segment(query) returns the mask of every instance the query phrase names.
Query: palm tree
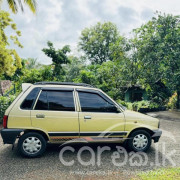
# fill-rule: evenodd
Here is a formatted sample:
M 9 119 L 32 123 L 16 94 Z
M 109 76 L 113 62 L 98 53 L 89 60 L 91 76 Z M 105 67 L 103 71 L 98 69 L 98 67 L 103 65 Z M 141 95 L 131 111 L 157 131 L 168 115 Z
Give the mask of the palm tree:
M 25 60 L 26 68 L 30 70 L 31 69 L 40 69 L 42 66 L 43 65 L 39 63 L 36 58 L 27 58 L 29 59 Z
M 7 0 L 7 4 L 8 2 L 9 7 L 12 11 L 12 12 L 16 14 L 18 11 L 20 7 L 21 11 L 24 11 L 24 4 L 26 4 L 30 9 L 33 13 L 36 13 L 36 4 L 37 6 L 36 0 L 23 0 L 25 1 L 21 0 Z M 0 5 L 1 3 L 1 2 L 4 0 L 0 0 Z

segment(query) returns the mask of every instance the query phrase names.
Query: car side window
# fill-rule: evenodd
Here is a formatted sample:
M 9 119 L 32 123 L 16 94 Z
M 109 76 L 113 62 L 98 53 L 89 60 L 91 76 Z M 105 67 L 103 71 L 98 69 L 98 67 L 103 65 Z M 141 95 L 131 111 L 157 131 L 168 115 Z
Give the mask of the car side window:
M 36 110 L 48 110 L 47 94 L 47 92 L 46 91 L 42 91 L 36 104 L 35 109 Z
M 48 91 L 42 91 L 40 95 L 36 105 L 35 110 L 42 110 L 59 111 L 75 111 L 75 108 L 73 96 L 73 92 L 71 91 L 54 91 L 50 90 Z
M 20 107 L 21 109 L 28 110 L 32 109 L 34 103 L 37 97 L 40 90 L 40 88 L 36 88 L 32 89 L 32 90 L 27 96 L 22 103 Z
M 82 92 L 77 93 L 79 94 L 80 103 L 82 112 L 117 112 L 117 108 L 116 107 L 114 104 L 109 102 L 100 96 L 100 95 L 96 93 Z

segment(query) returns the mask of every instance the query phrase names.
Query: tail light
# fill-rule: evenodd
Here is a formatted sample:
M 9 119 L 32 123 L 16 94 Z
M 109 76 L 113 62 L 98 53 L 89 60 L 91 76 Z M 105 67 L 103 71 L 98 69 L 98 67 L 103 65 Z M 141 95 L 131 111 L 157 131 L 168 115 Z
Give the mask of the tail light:
M 7 126 L 8 116 L 6 115 L 4 115 L 3 120 L 3 127 L 6 128 L 7 128 Z

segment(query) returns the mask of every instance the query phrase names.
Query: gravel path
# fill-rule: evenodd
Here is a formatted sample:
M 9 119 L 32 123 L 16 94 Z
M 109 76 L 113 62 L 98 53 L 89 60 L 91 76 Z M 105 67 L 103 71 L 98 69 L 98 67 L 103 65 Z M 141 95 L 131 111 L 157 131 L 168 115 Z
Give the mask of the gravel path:
M 10 145 L 2 145 L 2 140 L 0 137 L 0 180 L 21 179 L 55 180 L 56 179 L 106 179 L 129 179 L 134 176 L 136 172 L 150 170 L 158 168 L 163 166 L 167 167 L 172 166 L 180 166 L 180 121 L 170 121 L 161 119 L 161 128 L 163 131 L 163 135 L 158 143 L 154 144 L 153 142 L 151 148 L 146 155 L 142 154 L 138 155 L 131 152 L 129 152 L 126 154 L 121 153 L 119 159 L 116 146 L 120 146 L 120 144 L 82 144 L 70 144 L 66 145 L 66 147 L 70 145 L 75 149 L 74 153 L 70 151 L 64 152 L 64 160 L 69 161 L 74 160 L 74 164 L 70 167 L 63 165 L 59 158 L 59 152 L 64 146 L 59 147 L 59 145 L 49 145 L 44 155 L 40 158 L 30 159 L 19 156 L 17 152 L 17 147 L 12 151 Z M 91 165 L 85 166 L 81 165 L 77 158 L 77 151 L 84 146 L 89 146 L 95 154 L 95 165 Z M 98 146 L 102 147 L 107 145 L 111 150 L 103 152 L 101 156 L 101 162 L 98 167 L 97 153 L 98 154 L 97 150 Z M 89 161 L 92 157 L 89 151 L 84 151 L 81 156 L 83 161 Z M 142 163 L 134 164 L 134 161 L 140 162 L 141 158 L 140 160 L 138 157 L 142 158 Z M 116 157 L 116 164 L 112 162 L 113 157 Z M 121 165 L 122 162 L 125 162 L 124 165 Z

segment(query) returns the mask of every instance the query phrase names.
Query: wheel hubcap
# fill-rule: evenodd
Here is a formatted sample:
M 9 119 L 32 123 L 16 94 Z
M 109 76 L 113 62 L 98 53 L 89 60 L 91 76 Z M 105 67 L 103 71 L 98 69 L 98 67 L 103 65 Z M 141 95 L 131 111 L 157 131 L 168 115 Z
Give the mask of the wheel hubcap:
M 41 149 L 42 145 L 40 140 L 36 137 L 29 137 L 25 139 L 23 143 L 23 148 L 25 152 L 29 154 L 33 154 L 38 153 Z
M 140 134 L 136 135 L 133 139 L 133 146 L 138 150 L 142 150 L 147 146 L 148 142 L 148 137 L 147 139 L 146 135 L 142 134 Z

